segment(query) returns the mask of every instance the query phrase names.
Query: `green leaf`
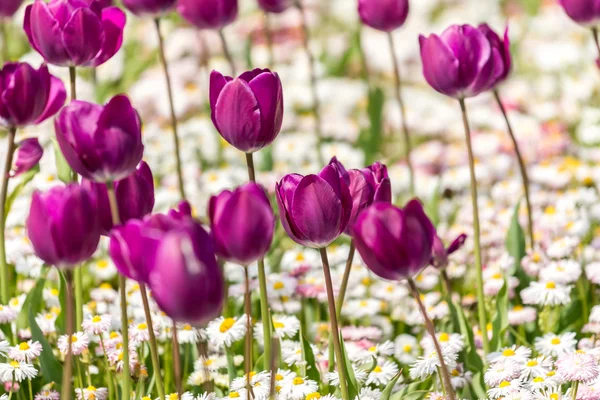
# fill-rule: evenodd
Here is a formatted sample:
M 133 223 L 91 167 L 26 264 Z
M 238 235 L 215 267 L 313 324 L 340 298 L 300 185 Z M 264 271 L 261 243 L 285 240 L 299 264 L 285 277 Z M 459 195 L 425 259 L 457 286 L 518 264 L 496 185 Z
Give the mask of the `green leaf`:
M 435 189 L 433 194 L 428 200 L 425 204 L 425 210 L 433 225 L 436 226 L 439 224 L 440 220 L 440 213 L 439 215 L 440 208 L 441 194 L 440 185 L 438 184 Z
M 526 255 L 526 245 L 525 234 L 519 222 L 519 211 L 520 201 L 515 207 L 505 242 L 507 251 L 514 259 L 514 267 L 509 271 L 509 275 L 515 275 L 516 270 L 520 268 L 522 258 Z
M 425 395 L 431 391 L 432 381 L 431 377 L 423 381 L 418 382 L 414 382 L 406 386 L 400 391 L 396 393 L 391 396 L 390 400 L 402 400 L 409 399 L 416 400 L 424 398 Z
M 397 382 L 402 375 L 402 370 L 400 370 L 396 375 L 388 384 L 385 388 L 381 396 L 380 400 L 390 400 L 391 395 L 394 388 Z
M 13 190 L 8 196 L 6 200 L 5 211 L 5 220 L 8 215 L 12 207 L 12 205 L 25 186 L 29 183 L 40 170 L 39 165 L 35 165 L 32 169 L 21 175 L 21 181 Z
M 62 366 L 56 359 L 53 353 L 52 348 L 44 336 L 36 321 L 31 305 L 30 304 L 29 313 L 29 323 L 33 341 L 38 341 L 42 346 L 42 351 L 39 358 L 41 369 L 47 384 L 51 381 L 61 384 L 62 372 Z
M 316 365 L 315 357 L 309 342 L 304 334 L 304 330 L 300 328 L 301 349 L 303 358 L 306 363 L 306 371 L 307 375 L 310 379 L 320 383 L 320 374 L 318 369 Z
M 347 354 L 344 343 L 341 333 L 340 334 L 340 345 L 342 353 L 342 367 L 344 368 L 345 374 L 347 378 L 348 390 L 349 398 L 354 399 L 358 394 L 358 386 L 357 382 L 352 365 Z M 339 363 L 341 360 L 335 360 Z
M 58 143 L 55 138 L 52 138 L 52 141 L 56 163 L 57 175 L 60 180 L 65 183 L 69 183 L 73 181 L 74 172 L 73 172 L 61 151 Z
M 369 117 L 370 126 L 368 130 L 363 130 L 359 138 L 359 142 L 366 155 L 366 163 L 369 164 L 375 161 L 379 152 L 383 138 L 383 111 L 385 99 L 383 91 L 379 88 L 374 87 L 369 91 L 367 112 Z
M 496 298 L 496 313 L 494 319 L 492 320 L 493 334 L 490 344 L 491 351 L 497 351 L 502 345 L 502 339 L 509 324 L 508 319 L 508 296 L 507 283 L 506 279 Z
M 48 270 L 46 267 L 38 279 L 34 288 L 28 294 L 24 302 L 16 322 L 18 328 L 24 328 L 28 326 L 29 312 L 36 314 L 40 311 L 43 304 L 43 290 L 46 280 L 46 274 Z
M 453 302 L 453 306 L 456 311 L 460 327 L 460 331 L 462 335 L 466 340 L 464 352 L 465 356 L 465 368 L 474 373 L 471 385 L 476 393 L 478 398 L 486 398 L 485 385 L 483 379 L 483 374 L 480 373 L 484 367 L 483 362 L 476 350 L 473 331 L 464 313 L 464 309 Z

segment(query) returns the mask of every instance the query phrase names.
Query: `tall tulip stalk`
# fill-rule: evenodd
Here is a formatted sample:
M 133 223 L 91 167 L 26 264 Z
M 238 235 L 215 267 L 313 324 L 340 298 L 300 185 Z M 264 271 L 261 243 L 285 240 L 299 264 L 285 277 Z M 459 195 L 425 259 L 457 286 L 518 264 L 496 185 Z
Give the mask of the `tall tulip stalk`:
M 275 62 L 275 58 L 273 46 L 273 33 L 271 28 L 270 19 L 270 14 L 277 14 L 282 13 L 288 9 L 292 4 L 292 0 L 259 0 L 258 3 L 259 7 L 264 11 L 264 23 L 263 28 L 266 40 L 266 42 L 269 54 L 269 68 L 273 68 Z

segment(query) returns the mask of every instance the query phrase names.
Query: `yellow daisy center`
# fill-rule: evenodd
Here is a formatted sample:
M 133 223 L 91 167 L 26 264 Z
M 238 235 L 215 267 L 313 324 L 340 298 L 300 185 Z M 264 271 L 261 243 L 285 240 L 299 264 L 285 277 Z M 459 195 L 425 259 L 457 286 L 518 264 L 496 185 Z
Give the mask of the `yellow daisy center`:
M 506 381 L 502 381 L 499 386 L 500 388 L 504 388 L 510 386 L 510 382 Z
M 220 332 L 223 333 L 227 332 L 235 323 L 235 320 L 232 318 L 226 318 L 221 324 L 219 328 Z
M 279 281 L 278 281 L 273 284 L 273 289 L 275 290 L 279 290 L 284 288 L 285 286 L 283 282 Z
M 102 318 L 99 316 L 97 315 L 93 317 L 92 320 L 93 323 L 97 323 L 101 322 Z
M 303 378 L 298 377 L 294 378 L 294 379 L 292 383 L 295 385 L 299 385 L 304 384 L 304 382 Z
M 27 342 L 23 342 L 19 344 L 19 348 L 21 351 L 25 351 L 30 349 L 30 347 L 28 343 Z
M 306 400 L 312 400 L 321 398 L 321 397 L 320 393 L 316 392 L 314 392 L 307 395 L 306 396 Z
M 514 350 L 510 349 L 505 349 L 502 353 L 503 356 L 506 357 L 510 357 L 515 355 L 515 354 Z
M 552 281 L 550 281 L 546 283 L 545 287 L 548 289 L 554 289 L 556 288 L 556 284 Z

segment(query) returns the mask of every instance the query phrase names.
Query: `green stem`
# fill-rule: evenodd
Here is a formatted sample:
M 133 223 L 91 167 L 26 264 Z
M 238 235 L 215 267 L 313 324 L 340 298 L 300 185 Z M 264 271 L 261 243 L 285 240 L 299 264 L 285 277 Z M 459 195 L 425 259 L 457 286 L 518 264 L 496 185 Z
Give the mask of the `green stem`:
M 13 378 L 11 382 L 11 385 L 9 393 L 8 400 L 11 400 L 14 390 L 14 380 L 15 382 L 14 376 L 14 372 L 13 374 Z
M 71 269 L 65 269 L 65 277 L 67 286 L 66 297 L 66 331 L 68 343 L 64 366 L 63 370 L 61 390 L 61 399 L 66 400 L 71 400 L 72 391 L 71 387 L 73 362 L 72 343 L 72 338 L 74 330 L 73 299 L 73 275 Z
M 246 317 L 246 321 L 247 329 L 245 339 L 245 343 L 244 358 L 245 364 L 246 386 L 248 393 L 252 394 L 251 378 L 252 362 L 252 320 L 251 322 L 252 317 L 250 281 L 248 267 L 243 267 L 245 276 L 245 288 L 244 305 Z
M 223 29 L 219 29 L 218 31 L 221 42 L 223 53 L 225 57 L 229 64 L 232 76 L 236 77 L 236 69 L 234 61 L 230 51 L 226 37 L 225 37 Z
M 584 275 L 582 274 L 576 283 L 577 289 L 579 293 L 580 298 L 582 302 L 582 313 L 583 323 L 585 324 L 588 322 L 589 314 L 588 295 L 587 297 L 588 292 L 585 290 L 584 283 Z
M 521 343 L 521 345 L 524 345 L 530 347 L 532 346 L 528 343 L 526 338 L 521 334 L 515 330 L 513 326 L 509 325 L 508 328 L 509 332 L 517 339 L 517 341 Z
M 572 400 L 577 400 L 577 395 L 579 383 L 579 381 L 575 381 L 573 384 L 572 391 Z
M 83 280 L 82 276 L 83 276 L 82 265 L 74 270 L 75 288 L 75 298 L 76 320 L 76 325 L 77 329 L 82 326 L 83 318 Z
M 9 276 L 9 268 L 6 259 L 5 237 L 6 209 L 6 203 L 10 173 L 14 153 L 16 148 L 15 144 L 16 130 L 15 126 L 8 129 L 7 144 L 7 150 L 2 178 L 2 182 L 0 188 L 0 270 L 1 292 L 1 299 L 3 304 L 7 305 L 10 297 L 9 292 L 9 285 L 10 281 Z
M 350 275 L 355 252 L 355 245 L 353 240 L 350 241 L 350 247 L 340 288 L 336 305 L 337 318 L 341 320 L 341 313 L 343 306 L 344 302 Z
M 172 329 L 173 356 L 174 358 L 173 362 L 174 366 L 174 375 L 176 388 L 179 398 L 181 398 L 183 391 L 181 371 L 181 364 L 180 349 L 177 334 L 177 329 L 176 322 L 173 320 Z
M 165 395 L 164 388 L 160 370 L 160 366 L 157 343 L 153 327 L 153 323 L 145 284 L 140 283 L 140 289 L 142 300 L 144 310 L 149 333 L 151 358 L 153 368 L 153 372 L 155 379 L 160 400 L 165 400 Z
M 482 268 L 483 270 L 480 237 L 480 227 L 476 177 L 475 170 L 475 162 L 472 148 L 470 127 L 469 126 L 467 111 L 464 99 L 460 99 L 459 102 L 461 108 L 468 154 L 468 158 L 470 170 L 470 176 L 471 196 L 473 212 L 474 251 L 476 270 L 477 298 L 478 315 L 480 328 L 482 334 L 483 350 L 486 357 L 489 352 L 489 340 L 487 334 L 487 318 L 485 306 L 485 299 L 483 289 L 483 283 Z M 488 359 L 484 357 L 484 360 Z
M 104 359 L 105 363 L 106 375 L 105 377 L 107 382 L 107 386 L 109 391 L 109 399 L 113 400 L 114 392 L 113 379 L 112 374 L 110 370 L 110 366 L 103 339 L 102 334 L 98 335 L 103 351 Z
M 226 352 L 227 366 L 230 385 L 237 376 L 236 367 L 235 367 L 233 351 L 230 347 L 226 347 L 225 350 Z
M 274 67 L 275 59 L 274 55 L 273 42 L 272 31 L 270 22 L 269 13 L 265 11 L 264 16 L 264 28 L 265 38 L 267 46 L 269 57 L 268 67 L 272 69 Z
M 79 384 L 80 389 L 83 390 L 84 386 L 83 374 L 82 373 L 81 361 L 77 358 L 75 358 L 75 363 L 77 371 L 78 378 Z
M 70 89 L 71 101 L 75 100 L 77 99 L 76 90 L 76 68 L 75 66 L 71 66 L 70 68 L 69 66 L 70 84 Z
M 28 381 L 28 387 L 30 399 L 34 399 L 33 394 L 32 384 L 31 379 L 26 380 Z

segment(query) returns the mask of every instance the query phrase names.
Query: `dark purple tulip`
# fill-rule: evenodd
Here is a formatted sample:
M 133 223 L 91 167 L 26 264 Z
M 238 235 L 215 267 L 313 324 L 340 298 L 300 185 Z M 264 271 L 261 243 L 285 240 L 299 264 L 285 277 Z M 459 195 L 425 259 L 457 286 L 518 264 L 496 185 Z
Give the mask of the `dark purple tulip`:
M 494 51 L 487 37 L 478 29 L 469 25 L 452 25 L 439 36 L 433 34 L 427 38 L 421 34 L 419 38 L 421 57 L 423 65 L 423 73 L 429 85 L 442 94 L 459 99 L 476 96 L 480 93 L 489 89 L 495 84 L 505 71 L 505 66 L 502 55 L 499 51 Z
M 217 255 L 225 260 L 246 266 L 264 257 L 270 247 L 273 237 L 275 225 L 275 218 L 268 198 L 263 188 L 255 183 L 250 182 L 237 188 L 233 192 L 226 190 L 217 195 L 211 197 L 208 210 L 211 224 L 211 232 L 215 245 Z
M 34 192 L 26 225 L 28 236 L 33 246 L 35 254 L 47 264 L 62 267 L 73 267 L 91 257 L 96 250 L 100 239 L 100 228 L 97 216 L 97 206 L 93 195 L 85 188 L 77 184 L 70 184 L 66 186 L 54 187 L 43 193 L 38 191 Z
M 451 244 L 446 249 L 441 239 L 436 234 L 434 238 L 433 249 L 431 264 L 437 268 L 445 268 L 448 264 L 448 259 L 451 254 L 455 252 L 463 246 L 466 240 L 467 235 L 463 233 L 453 240 Z
M 18 10 L 23 2 L 23 0 L 3 0 L 1 1 L 0 2 L 0 17 L 7 17 L 9 18 L 13 16 Z
M 157 17 L 167 13 L 173 9 L 177 1 L 178 0 L 123 0 L 123 5 L 130 11 L 136 15 L 140 16 L 144 16 Z
M 200 29 L 221 29 L 235 20 L 238 14 L 238 0 L 178 0 L 177 6 L 177 10 L 180 15 L 190 23 Z
M 103 9 L 101 4 L 97 1 L 81 0 L 52 0 L 48 3 L 43 0 L 35 0 L 33 4 L 28 5 L 25 12 L 24 29 L 31 45 L 48 63 L 61 66 L 98 66 L 110 59 L 120 48 L 123 40 L 123 31 L 126 21 L 125 13 L 117 7 L 108 7 Z
M 125 178 L 134 172 L 142 157 L 144 147 L 141 140 L 141 123 L 137 112 L 125 95 L 116 95 L 104 106 L 94 104 L 82 101 L 73 101 L 67 106 L 62 109 L 55 121 L 55 130 L 58 143 L 67 161 L 73 170 L 85 178 L 98 182 L 118 181 Z
M 409 0 L 358 0 L 358 11 L 362 22 L 367 25 L 375 29 L 386 32 L 390 32 L 402 26 L 406 20 L 409 10 Z
M 50 74 L 46 65 L 42 65 L 38 70 L 25 63 L 6 63 L 0 72 L 0 121 L 2 125 L 17 128 L 40 123 L 56 114 L 64 104 L 66 97 L 66 93 L 62 81 Z
M 495 59 L 499 55 L 502 61 L 502 68 L 497 71 L 494 82 L 490 85 L 494 86 L 505 80 L 510 72 L 511 71 L 512 59 L 510 51 L 510 41 L 508 35 L 508 27 L 506 27 L 503 38 L 502 38 L 486 24 L 481 24 L 478 28 L 487 38 L 491 46 Z
M 37 138 L 29 138 L 19 142 L 14 168 L 11 176 L 15 177 L 30 170 L 36 166 L 43 155 L 43 149 Z
M 88 0 L 90 3 L 96 1 L 100 6 L 103 9 L 113 6 L 113 0 Z
M 403 209 L 388 203 L 382 202 L 375 203 L 360 213 L 353 228 L 353 235 L 357 249 L 368 268 L 380 277 L 391 280 L 399 280 L 414 275 L 430 263 L 435 234 L 435 229 L 424 211 L 422 206 L 418 200 L 410 200 Z
M 559 2 L 569 17 L 576 22 L 585 26 L 595 26 L 600 20 L 600 0 L 559 0 Z
M 234 147 L 246 153 L 251 153 L 259 150 L 271 144 L 280 132 L 283 118 L 283 95 L 281 83 L 278 74 L 267 69 L 256 69 L 252 71 L 245 72 L 235 79 L 213 70 L 210 77 L 210 94 L 211 118 L 216 128 L 224 139 Z
M 216 261 L 212 239 L 200 224 L 189 219 L 183 223 L 177 228 L 168 232 L 161 238 L 156 251 L 149 277 L 149 284 L 153 297 L 161 309 L 174 321 L 191 324 L 195 326 L 202 326 L 220 314 L 224 300 L 224 279 L 221 271 Z
M 259 5 L 264 11 L 272 13 L 281 13 L 291 6 L 293 4 L 292 0 L 258 0 Z
M 132 219 L 141 219 L 152 212 L 155 200 L 154 193 L 154 185 L 152 172 L 146 162 L 142 161 L 138 167 L 131 175 L 124 179 L 115 182 L 114 185 L 118 206 L 120 219 L 123 223 Z M 103 183 L 97 183 L 84 178 L 82 185 L 88 187 L 95 195 L 97 200 L 102 230 L 104 235 L 107 235 L 113 227 L 112 218 L 106 185 Z
M 280 217 L 283 227 L 291 238 L 298 243 L 308 247 L 324 248 L 336 239 L 345 229 L 349 221 L 352 209 L 352 199 L 346 181 L 338 175 L 338 170 L 334 164 L 330 163 L 317 175 L 310 175 L 304 176 L 297 174 L 286 175 L 276 186 L 276 193 Z

